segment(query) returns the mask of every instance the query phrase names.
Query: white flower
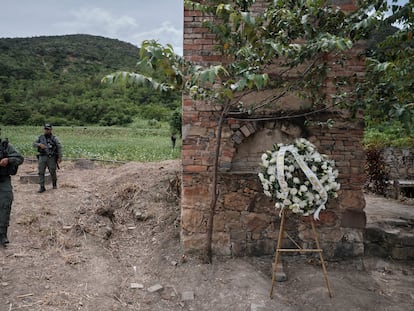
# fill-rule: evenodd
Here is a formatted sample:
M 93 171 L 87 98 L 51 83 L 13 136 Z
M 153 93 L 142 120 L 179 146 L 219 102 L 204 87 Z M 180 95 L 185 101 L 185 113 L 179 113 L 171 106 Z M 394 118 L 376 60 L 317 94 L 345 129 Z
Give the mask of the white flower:
M 285 147 L 283 144 L 275 144 L 271 150 L 262 155 L 261 160 L 262 170 L 258 175 L 263 187 L 265 195 L 275 199 L 275 208 L 287 208 L 298 214 L 305 215 L 311 215 L 321 208 L 325 208 L 326 198 L 334 198 L 338 196 L 336 192 L 340 189 L 340 185 L 336 180 L 338 173 L 334 166 L 335 164 L 333 160 L 329 160 L 327 156 L 319 154 L 314 145 L 305 139 L 301 138 L 296 140 L 290 145 L 286 146 L 286 152 L 284 158 L 284 164 L 281 168 L 277 166 L 277 158 L 280 148 Z M 314 173 L 311 177 L 298 161 L 304 161 L 309 168 Z M 277 179 L 278 174 L 284 177 L 282 181 Z M 299 176 L 292 175 L 295 171 L 299 173 Z M 279 168 L 284 170 L 278 173 Z
M 319 156 L 315 156 L 314 158 L 315 162 L 321 162 L 322 160 L 323 159 Z
M 263 173 L 259 173 L 258 175 L 261 182 L 263 183 L 265 179 Z
M 299 204 L 293 204 L 291 210 L 295 213 L 299 213 L 301 210 Z
M 267 174 L 271 176 L 272 175 L 276 175 L 276 166 L 269 166 L 267 169 Z

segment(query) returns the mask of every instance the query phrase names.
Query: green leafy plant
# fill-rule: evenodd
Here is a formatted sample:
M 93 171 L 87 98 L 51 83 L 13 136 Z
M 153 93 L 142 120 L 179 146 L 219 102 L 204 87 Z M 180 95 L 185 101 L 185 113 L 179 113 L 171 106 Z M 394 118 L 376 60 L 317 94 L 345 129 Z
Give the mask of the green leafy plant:
M 101 127 L 97 126 L 85 127 L 61 126 L 54 126 L 53 130 L 54 134 L 58 136 L 63 145 L 64 159 L 66 160 L 82 158 L 105 161 L 132 161 L 151 162 L 179 158 L 181 144 L 178 140 L 176 148 L 172 149 L 169 128 L 167 123 L 158 122 L 157 128 L 151 127 L 147 125 L 148 121 L 139 123 L 136 121 L 135 125 L 140 125 L 140 127 L 132 127 L 128 128 L 118 127 Z M 37 150 L 32 147 L 32 143 L 43 131 L 42 127 L 24 126 L 2 126 L 2 138 L 7 137 L 12 144 L 26 157 L 35 157 Z

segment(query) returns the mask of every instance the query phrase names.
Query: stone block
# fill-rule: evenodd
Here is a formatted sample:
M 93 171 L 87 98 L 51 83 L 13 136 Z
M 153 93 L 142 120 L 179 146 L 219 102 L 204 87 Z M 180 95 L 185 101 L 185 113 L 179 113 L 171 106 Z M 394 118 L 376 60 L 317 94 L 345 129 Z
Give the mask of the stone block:
M 194 292 L 192 291 L 183 291 L 181 296 L 181 300 L 184 301 L 193 301 L 194 299 Z
M 342 258 L 347 258 L 361 256 L 364 254 L 364 245 L 363 243 L 341 242 L 335 245 L 334 253 L 334 257 L 344 259 Z
M 224 195 L 224 204 L 226 209 L 240 211 L 245 211 L 249 205 L 251 200 L 249 196 L 245 195 L 241 195 L 240 193 L 236 192 L 231 192 Z
M 283 282 L 287 281 L 287 276 L 284 270 L 283 264 L 280 261 L 277 266 L 277 269 L 275 275 L 275 280 L 278 282 Z
M 130 286 L 131 289 L 143 289 L 144 287 L 144 285 L 140 283 L 131 283 Z
M 153 293 L 153 292 L 157 292 L 163 289 L 163 286 L 159 284 L 156 284 L 148 288 L 148 292 Z
M 207 230 L 207 216 L 202 212 L 196 210 L 188 209 L 184 209 L 186 210 L 182 210 L 182 228 L 191 232 L 200 232 L 205 233 Z
M 243 240 L 243 242 L 238 242 L 232 241 L 231 244 L 231 252 L 232 256 L 238 257 L 242 257 L 246 255 L 246 244 Z
M 242 221 L 246 226 L 247 231 L 253 232 L 257 232 L 261 233 L 263 231 L 270 225 L 271 221 L 270 217 L 265 214 L 251 213 L 243 217 Z
M 270 311 L 270 309 L 269 309 L 263 305 L 252 303 L 250 306 L 250 311 Z
M 35 173 L 24 174 L 20 175 L 19 181 L 22 183 L 37 184 L 39 183 L 39 177 L 37 172 Z M 52 182 L 52 181 L 51 177 L 49 173 L 45 173 L 45 183 L 48 184 Z
M 366 220 L 366 215 L 364 211 L 362 210 L 355 210 L 347 209 L 349 210 L 345 210 L 342 214 L 341 221 L 341 227 L 348 228 L 357 228 L 361 229 L 365 228 L 367 219 Z
M 344 190 L 342 191 L 339 199 L 341 203 L 341 206 L 347 209 L 359 209 L 361 210 L 365 208 L 365 199 L 364 195 L 362 191 L 348 190 Z
M 266 240 L 259 240 L 261 241 L 256 241 L 249 243 L 247 243 L 246 251 L 248 256 L 256 256 L 273 255 L 275 250 L 274 243 L 274 241 Z
M 391 252 L 391 256 L 393 259 L 402 260 L 410 260 L 414 259 L 414 247 L 394 247 Z
M 243 134 L 239 131 L 237 131 L 232 137 L 232 141 L 237 144 L 241 144 L 241 143 L 243 140 Z

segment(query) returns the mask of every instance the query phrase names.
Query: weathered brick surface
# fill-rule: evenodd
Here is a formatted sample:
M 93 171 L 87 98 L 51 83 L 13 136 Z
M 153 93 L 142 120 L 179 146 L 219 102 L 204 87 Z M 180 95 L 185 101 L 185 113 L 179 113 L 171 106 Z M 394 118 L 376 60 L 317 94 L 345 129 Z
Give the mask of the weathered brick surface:
M 279 211 L 274 209 L 274 203 L 264 196 L 257 175 L 261 154 L 277 142 L 288 143 L 298 137 L 306 137 L 317 146 L 320 153 L 326 154 L 335 161 L 338 169 L 341 188 L 338 199 L 328 203 L 328 210 L 320 213 L 320 221 L 316 223 L 321 243 L 326 257 L 338 257 L 357 256 L 363 254 L 363 242 L 362 231 L 365 225 L 364 197 L 361 189 L 365 181 L 364 168 L 365 158 L 361 143 L 363 135 L 363 122 L 359 119 L 348 119 L 344 117 L 336 122 L 332 128 L 311 125 L 330 118 L 337 119 L 336 111 L 315 116 L 311 119 L 308 126 L 287 122 L 249 122 L 230 119 L 224 124 L 219 169 L 219 194 L 214 222 L 213 247 L 214 254 L 240 256 L 274 254 L 280 224 Z M 218 107 L 183 97 L 182 194 L 182 227 L 181 238 L 184 249 L 188 252 L 199 252 L 203 250 L 206 240 L 206 227 L 211 196 L 211 176 L 215 150 L 217 123 L 219 115 Z M 212 64 L 221 63 L 221 57 L 214 49 L 215 38 L 202 27 L 203 17 L 201 13 L 185 9 L 184 17 L 184 55 L 186 59 L 204 64 Z M 312 233 L 309 222 L 294 215 L 289 214 L 286 225 L 286 231 L 304 247 L 313 247 Z M 349 59 L 345 66 L 336 66 L 332 68 L 330 77 L 358 74 L 364 71 L 363 60 L 357 57 L 363 46 L 358 44 L 348 55 Z M 354 0 L 330 1 L 346 10 L 355 9 Z M 293 107 L 299 102 L 293 97 L 289 97 L 289 101 L 283 103 L 283 107 Z M 258 11 L 266 6 L 265 1 L 257 1 L 255 7 Z M 328 92 L 334 92 L 334 85 L 328 80 L 325 87 Z M 290 248 L 294 246 L 290 240 L 284 238 L 283 243 Z M 266 94 L 254 93 L 252 101 Z

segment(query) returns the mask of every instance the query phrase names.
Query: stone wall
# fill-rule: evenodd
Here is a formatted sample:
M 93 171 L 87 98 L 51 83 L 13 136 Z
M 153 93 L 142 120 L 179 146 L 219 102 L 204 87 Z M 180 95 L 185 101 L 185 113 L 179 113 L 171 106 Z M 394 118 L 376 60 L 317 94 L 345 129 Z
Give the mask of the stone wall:
M 386 148 L 381 152 L 388 170 L 390 180 L 396 180 L 400 179 L 405 180 L 414 180 L 414 150 L 409 149 L 391 148 Z
M 287 143 L 298 137 L 305 137 L 316 145 L 320 153 L 324 153 L 335 160 L 340 174 L 341 191 L 337 200 L 329 202 L 328 210 L 320 214 L 321 221 L 316 223 L 326 258 L 354 256 L 363 255 L 363 232 L 366 221 L 364 210 L 365 204 L 362 188 L 365 180 L 364 171 L 364 155 L 361 143 L 363 132 L 362 122 L 338 117 L 334 111 L 309 119 L 305 127 L 303 120 L 292 122 L 269 121 L 253 122 L 228 119 L 224 126 L 219 169 L 219 195 L 214 219 L 213 250 L 215 255 L 245 256 L 274 254 L 279 228 L 280 219 L 272 201 L 263 195 L 260 182 L 257 176 L 261 154 L 275 143 Z M 213 168 L 214 150 L 217 137 L 217 107 L 183 97 L 182 194 L 182 220 L 181 241 L 186 252 L 199 252 L 203 250 L 206 241 L 208 216 L 211 197 L 211 173 Z M 214 50 L 214 36 L 208 33 L 201 25 L 203 18 L 201 12 L 185 10 L 184 19 L 184 56 L 189 60 L 206 64 L 220 62 L 220 56 Z M 287 223 L 287 231 L 305 247 L 312 246 L 311 229 L 307 219 L 289 215 Z M 348 66 L 333 68 L 332 74 L 351 74 L 363 72 L 363 62 L 356 57 L 362 47 L 357 47 L 350 55 Z M 320 121 L 324 121 L 334 117 L 337 121 L 332 128 L 318 126 Z M 353 1 L 340 1 L 349 10 Z M 291 241 L 285 240 L 286 247 L 291 246 Z M 264 2 L 257 1 L 257 7 L 263 6 Z M 327 91 L 334 87 L 327 82 Z

